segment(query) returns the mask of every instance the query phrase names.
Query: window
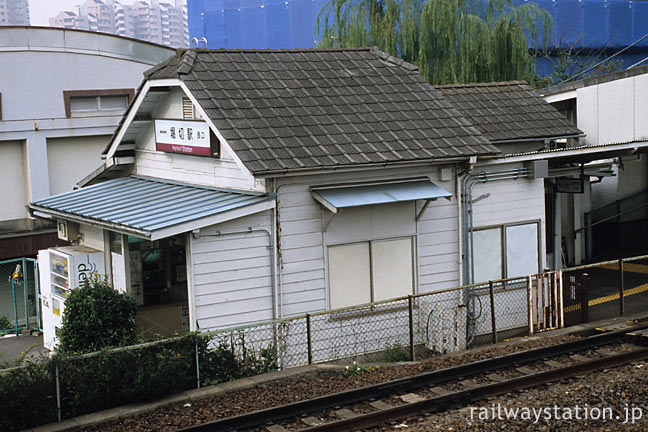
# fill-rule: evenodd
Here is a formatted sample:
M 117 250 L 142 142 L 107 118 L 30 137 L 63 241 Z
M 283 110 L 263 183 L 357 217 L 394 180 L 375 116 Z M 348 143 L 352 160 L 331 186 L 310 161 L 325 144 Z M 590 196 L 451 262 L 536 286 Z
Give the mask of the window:
M 413 273 L 412 237 L 394 239 L 369 241 L 328 247 L 328 261 L 330 304 L 331 309 L 341 308 L 404 296 L 413 293 L 414 280 Z
M 507 278 L 519 277 L 540 272 L 539 229 L 539 222 L 532 223 L 511 224 L 475 230 L 472 237 L 473 245 L 473 281 L 476 283 Z
M 82 115 L 95 114 L 119 114 L 124 112 L 127 108 L 134 94 L 133 89 L 108 89 L 104 90 L 94 90 L 64 91 L 64 99 L 66 116 L 71 117 L 75 114 Z
M 70 97 L 70 109 L 71 113 L 101 111 L 124 111 L 128 105 L 128 96 L 102 96 L 80 97 Z

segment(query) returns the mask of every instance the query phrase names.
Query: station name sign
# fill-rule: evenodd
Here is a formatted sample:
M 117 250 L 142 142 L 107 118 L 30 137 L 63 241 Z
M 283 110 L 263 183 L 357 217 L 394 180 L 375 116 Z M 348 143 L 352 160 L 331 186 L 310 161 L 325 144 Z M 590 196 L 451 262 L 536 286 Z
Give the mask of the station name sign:
M 562 177 L 556 178 L 556 191 L 559 193 L 565 193 L 580 194 L 584 193 L 584 177 L 580 176 L 582 177 L 576 178 L 572 178 Z
M 205 156 L 218 156 L 218 141 L 211 132 L 206 122 L 198 121 L 176 120 L 155 120 L 155 128 L 156 150 L 160 151 Z

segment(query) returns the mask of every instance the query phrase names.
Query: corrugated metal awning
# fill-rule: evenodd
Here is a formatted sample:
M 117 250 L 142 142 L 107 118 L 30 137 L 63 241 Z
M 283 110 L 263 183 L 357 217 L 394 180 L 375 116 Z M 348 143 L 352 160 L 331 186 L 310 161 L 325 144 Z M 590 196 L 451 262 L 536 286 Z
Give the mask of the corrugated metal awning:
M 449 198 L 453 195 L 428 180 L 416 180 L 399 182 L 337 187 L 313 188 L 311 191 L 313 198 L 334 213 L 343 208 L 419 200 L 433 200 L 439 198 Z
M 34 202 L 28 206 L 33 213 L 99 226 L 115 231 L 155 240 L 233 219 L 274 207 L 273 196 L 262 194 L 223 190 L 152 178 L 131 176 L 106 181 L 102 183 L 61 194 Z

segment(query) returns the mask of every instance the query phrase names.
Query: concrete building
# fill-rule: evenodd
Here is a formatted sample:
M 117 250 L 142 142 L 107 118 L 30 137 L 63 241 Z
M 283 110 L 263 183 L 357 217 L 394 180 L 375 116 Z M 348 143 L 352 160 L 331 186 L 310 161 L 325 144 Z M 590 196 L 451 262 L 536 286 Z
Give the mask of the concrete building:
M 29 5 L 28 0 L 0 0 L 0 26 L 5 25 L 30 25 Z
M 131 4 L 123 4 L 115 0 L 86 0 L 86 2 L 77 6 L 77 12 L 65 11 L 60 12 L 57 16 L 50 18 L 50 26 L 110 33 L 144 40 L 172 47 L 186 47 L 189 43 L 189 38 L 186 7 L 181 0 L 177 0 L 172 4 L 155 0 L 148 2 L 141 0 L 136 1 Z
M 28 216 L 26 205 L 31 201 L 74 189 L 76 183 L 101 163 L 100 153 L 110 138 L 142 78 L 143 71 L 172 55 L 173 51 L 166 47 L 116 36 L 82 31 L 37 27 L 0 27 L 0 162 L 0 183 L 8 192 L 0 210 L 0 259 L 12 257 L 34 256 L 38 250 L 51 245 L 56 241 L 56 232 L 52 234 L 51 225 L 44 226 Z
M 561 225 L 562 236 L 575 242 L 578 247 L 570 252 L 576 263 L 648 253 L 648 158 L 646 154 L 648 143 L 648 124 L 645 120 L 648 115 L 648 66 L 641 66 L 627 70 L 559 85 L 541 90 L 545 99 L 561 111 L 586 134 L 584 141 L 586 145 L 604 148 L 614 145 L 625 147 L 608 156 L 613 164 L 614 176 L 599 179 L 586 185 L 589 193 L 582 196 L 562 196 L 562 208 L 576 207 L 576 219 Z

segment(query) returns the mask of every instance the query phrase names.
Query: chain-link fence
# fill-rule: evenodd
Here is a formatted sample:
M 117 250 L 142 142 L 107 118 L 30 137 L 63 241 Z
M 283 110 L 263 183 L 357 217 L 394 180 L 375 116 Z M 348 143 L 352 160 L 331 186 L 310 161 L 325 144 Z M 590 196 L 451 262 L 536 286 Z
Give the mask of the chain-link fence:
M 563 311 L 566 326 L 585 322 L 594 321 L 647 311 L 648 307 L 648 256 L 635 257 L 603 262 L 565 269 L 562 280 L 564 288 L 563 295 L 565 306 Z
M 36 260 L 27 258 L 0 261 L 0 334 L 12 331 L 17 332 L 25 328 L 41 329 L 40 314 L 38 296 L 39 289 L 38 284 L 37 265 Z
M 57 393 L 47 396 L 55 408 L 49 407 L 50 417 L 58 413 L 58 419 L 91 411 L 99 402 L 85 403 L 89 389 L 104 388 L 126 364 L 139 366 L 130 369 L 131 392 L 101 403 L 102 409 L 126 401 L 143 401 L 152 390 L 163 388 L 158 381 L 177 376 L 183 379 L 164 388 L 172 391 L 201 386 L 285 368 L 337 360 L 383 360 L 396 358 L 384 356 L 386 352 L 398 353 L 400 359 L 422 358 L 461 350 L 472 346 L 488 344 L 549 329 L 648 310 L 648 255 L 522 277 L 493 281 L 377 302 L 356 307 L 321 312 L 234 328 L 210 331 L 194 335 L 61 360 L 46 367 L 34 365 L 24 367 L 39 367 L 37 375 L 22 368 L 0 371 L 0 396 L 12 397 L 13 382 L 24 376 L 38 377 L 39 385 L 57 389 Z M 33 260 L 24 259 L 0 263 L 0 291 L 13 330 L 38 324 L 38 310 L 35 304 L 38 290 L 36 269 Z M 13 280 L 17 263 L 24 271 L 22 281 Z M 34 415 L 25 413 L 25 422 L 31 425 Z M 83 374 L 69 372 L 83 369 Z

